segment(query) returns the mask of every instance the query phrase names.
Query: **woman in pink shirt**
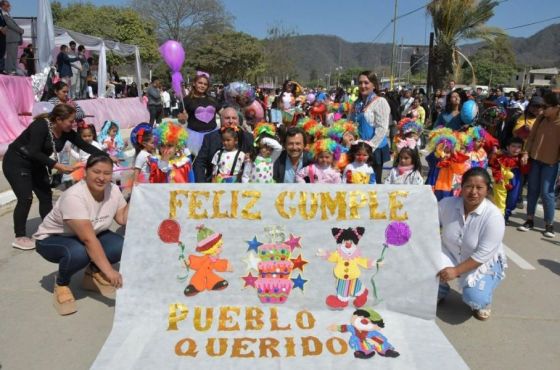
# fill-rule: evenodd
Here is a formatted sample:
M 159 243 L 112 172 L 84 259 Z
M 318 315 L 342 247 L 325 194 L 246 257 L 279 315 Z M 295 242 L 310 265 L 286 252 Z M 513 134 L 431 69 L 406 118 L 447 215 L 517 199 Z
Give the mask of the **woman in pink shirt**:
M 77 272 L 85 268 L 83 289 L 95 291 L 109 297 L 113 296 L 116 288 L 122 287 L 122 275 L 111 266 L 120 261 L 123 243 L 123 237 L 109 230 L 113 220 L 122 225 L 127 224 L 128 206 L 118 187 L 111 183 L 114 162 L 105 154 L 93 154 L 88 158 L 85 169 L 85 178 L 63 193 L 50 213 L 45 218 L 35 234 L 37 252 L 47 260 L 59 264 L 54 289 L 54 305 L 60 315 L 67 315 L 77 311 L 75 299 L 69 287 L 71 277 Z

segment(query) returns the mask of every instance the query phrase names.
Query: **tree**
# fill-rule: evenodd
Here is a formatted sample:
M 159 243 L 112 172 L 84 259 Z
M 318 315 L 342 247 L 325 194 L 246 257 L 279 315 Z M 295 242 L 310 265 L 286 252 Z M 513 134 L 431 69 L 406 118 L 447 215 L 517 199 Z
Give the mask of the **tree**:
M 515 60 L 515 55 L 508 37 L 504 36 L 497 36 L 494 42 L 489 42 L 476 51 L 470 59 L 479 83 L 486 85 L 497 85 L 508 84 L 517 70 Z M 466 62 L 463 66 L 466 75 L 471 73 L 471 67 Z
M 228 32 L 226 33 L 216 33 L 208 36 L 204 44 L 200 46 L 189 60 L 196 61 L 189 64 L 193 67 L 200 68 L 221 79 L 222 83 L 227 83 L 237 80 L 247 80 L 254 81 L 256 77 L 264 72 L 264 55 L 262 45 L 259 40 L 247 34 L 240 32 Z
M 267 36 L 263 41 L 265 56 L 266 69 L 265 74 L 281 82 L 285 79 L 295 79 L 297 75 L 294 58 L 290 53 L 292 45 L 293 37 L 297 35 L 295 31 L 288 28 L 281 24 L 277 24 L 267 29 Z
M 186 49 L 191 49 L 205 42 L 204 37 L 212 33 L 229 31 L 233 30 L 232 23 L 233 18 L 225 9 L 221 0 L 131 0 L 131 5 L 135 9 L 147 19 L 149 19 L 157 26 L 157 34 L 161 40 L 173 39 L 181 42 Z
M 357 67 L 354 67 L 343 70 L 341 74 L 340 73 L 339 81 L 342 86 L 350 86 L 353 80 L 356 85 L 357 85 L 358 75 L 363 71 L 367 69 L 365 68 Z
M 51 6 L 53 15 L 53 23 L 58 26 L 81 33 L 130 44 L 138 45 L 140 50 L 142 60 L 146 62 L 152 62 L 159 59 L 159 55 L 157 42 L 153 24 L 141 18 L 139 14 L 131 9 L 112 6 L 104 6 L 98 7 L 90 3 L 74 3 L 64 7 L 58 2 L 53 2 Z M 119 64 L 123 62 L 123 58 L 108 53 L 107 57 L 109 64 Z
M 312 68 L 310 72 L 309 81 L 317 81 L 318 79 L 318 74 L 316 69 L 314 68 Z
M 500 2 L 496 0 L 432 0 L 427 7 L 427 11 L 431 15 L 434 28 L 436 44 L 434 48 L 431 61 L 432 75 L 431 84 L 436 88 L 441 88 L 450 75 L 454 75 L 454 79 L 459 80 L 459 75 L 461 70 L 459 60 L 462 55 L 457 45 L 462 41 L 470 39 L 481 39 L 492 42 L 496 36 L 504 34 L 501 29 L 484 25 L 494 14 L 494 9 Z

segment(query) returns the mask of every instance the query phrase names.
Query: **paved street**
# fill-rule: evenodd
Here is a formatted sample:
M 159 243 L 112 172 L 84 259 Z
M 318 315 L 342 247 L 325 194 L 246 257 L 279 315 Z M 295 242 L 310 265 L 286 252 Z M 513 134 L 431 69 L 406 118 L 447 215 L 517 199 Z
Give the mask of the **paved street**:
M 448 338 L 472 369 L 557 369 L 560 362 L 560 352 L 557 348 L 558 334 L 560 330 L 560 288 L 560 239 L 552 240 L 546 239 L 537 231 L 525 233 L 517 232 L 512 226 L 507 228 L 505 243 L 517 256 L 510 254 L 507 277 L 497 291 L 491 319 L 487 322 L 480 322 L 471 317 L 468 309 L 462 304 L 458 295 L 453 293 L 438 309 L 438 324 Z M 89 368 L 110 331 L 114 310 L 114 301 L 92 294 L 86 294 L 79 289 L 82 274 L 73 280 L 72 287 L 78 301 L 79 313 L 66 317 L 59 317 L 51 305 L 55 265 L 45 261 L 35 252 L 25 252 L 16 250 L 10 247 L 12 231 L 11 212 L 5 208 L 0 216 L 0 232 L 4 237 L 0 245 L 0 281 L 4 282 L 0 288 L 0 362 L 3 369 L 67 369 L 72 370 Z M 38 225 L 37 207 L 35 203 L 27 229 L 34 230 Z M 522 221 L 519 217 L 513 217 L 515 225 Z M 438 361 L 434 358 L 434 370 Z M 555 230 L 560 230 L 558 222 Z

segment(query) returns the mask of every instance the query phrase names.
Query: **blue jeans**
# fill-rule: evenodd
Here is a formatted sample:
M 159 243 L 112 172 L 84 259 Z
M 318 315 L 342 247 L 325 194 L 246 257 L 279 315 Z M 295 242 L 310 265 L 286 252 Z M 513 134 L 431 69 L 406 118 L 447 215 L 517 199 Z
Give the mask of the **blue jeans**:
M 484 309 L 492 303 L 493 293 L 497 286 L 498 286 L 502 279 L 504 267 L 502 261 L 497 261 L 490 271 L 477 280 L 475 286 L 471 287 L 467 285 L 463 287 L 463 302 L 465 303 L 474 310 Z M 445 283 L 439 285 L 438 296 L 438 300 L 446 297 L 449 292 L 450 288 L 449 284 Z
M 91 260 L 87 253 L 85 245 L 76 237 L 54 235 L 41 240 L 36 240 L 36 251 L 43 257 L 50 262 L 59 263 L 59 268 L 56 280 L 57 285 L 69 285 L 71 277 L 76 273 L 90 264 Z M 97 235 L 107 258 L 111 264 L 119 262 L 121 257 L 123 244 L 124 240 L 122 236 L 108 230 Z
M 558 173 L 559 164 L 549 165 L 537 160 L 532 160 L 528 181 L 527 204 L 527 216 L 530 218 L 534 217 L 537 203 L 539 196 L 541 194 L 544 211 L 544 218 L 546 225 L 550 225 L 553 223 L 555 210 L 555 183 Z

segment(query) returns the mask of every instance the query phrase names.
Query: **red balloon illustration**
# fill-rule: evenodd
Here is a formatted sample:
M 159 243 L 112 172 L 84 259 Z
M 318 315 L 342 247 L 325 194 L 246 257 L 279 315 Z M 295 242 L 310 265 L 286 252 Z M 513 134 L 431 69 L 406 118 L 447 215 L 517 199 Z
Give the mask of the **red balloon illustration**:
M 158 234 L 161 240 L 165 243 L 178 243 L 180 235 L 181 230 L 180 226 L 178 222 L 172 219 L 167 219 L 162 221 L 158 229 Z

